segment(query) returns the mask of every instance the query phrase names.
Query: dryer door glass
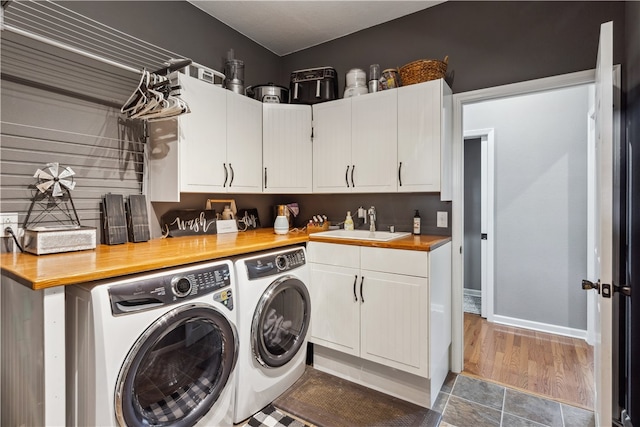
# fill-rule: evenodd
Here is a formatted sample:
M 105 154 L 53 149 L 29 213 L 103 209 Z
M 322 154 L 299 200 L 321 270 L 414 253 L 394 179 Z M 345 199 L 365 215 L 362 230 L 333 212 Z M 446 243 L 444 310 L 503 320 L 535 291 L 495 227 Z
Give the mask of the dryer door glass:
M 284 365 L 296 355 L 304 343 L 310 320 L 310 299 L 308 291 L 304 283 L 292 276 L 284 276 L 271 284 L 263 294 L 257 306 L 252 323 L 252 329 L 251 333 L 253 353 L 260 364 L 267 367 L 279 367 Z
M 209 306 L 189 304 L 168 312 L 147 329 L 130 351 L 120 372 L 117 384 L 115 400 L 116 416 L 120 425 L 193 426 L 215 403 L 227 384 L 237 358 L 237 334 L 234 326 L 219 312 Z

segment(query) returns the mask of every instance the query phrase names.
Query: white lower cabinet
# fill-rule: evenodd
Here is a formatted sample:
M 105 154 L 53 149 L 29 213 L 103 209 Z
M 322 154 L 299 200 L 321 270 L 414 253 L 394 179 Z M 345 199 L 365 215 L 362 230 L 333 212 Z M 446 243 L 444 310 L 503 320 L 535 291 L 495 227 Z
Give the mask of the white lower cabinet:
M 311 325 L 310 342 L 322 347 L 353 356 L 353 360 L 331 361 L 331 372 L 365 385 L 380 389 L 375 380 L 350 376 L 359 360 L 373 362 L 372 366 L 362 366 L 369 372 L 376 372 L 375 366 L 385 367 L 380 372 L 381 378 L 390 376 L 384 369 L 398 370 L 429 380 L 423 388 L 424 397 L 398 395 L 427 407 L 432 405 L 449 369 L 449 348 L 451 341 L 450 297 L 451 281 L 451 244 L 447 243 L 430 252 L 367 247 L 316 242 L 308 242 L 308 255 L 310 266 Z M 341 362 L 347 367 L 343 373 L 337 366 Z

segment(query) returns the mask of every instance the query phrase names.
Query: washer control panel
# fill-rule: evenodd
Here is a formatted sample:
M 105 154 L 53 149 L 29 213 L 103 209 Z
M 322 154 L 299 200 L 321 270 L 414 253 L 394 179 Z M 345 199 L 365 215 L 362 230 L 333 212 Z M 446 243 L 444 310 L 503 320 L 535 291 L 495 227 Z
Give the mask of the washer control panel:
M 168 272 L 147 274 L 133 277 L 113 284 L 108 290 L 113 315 L 127 314 L 201 297 L 230 286 L 232 278 L 230 264 L 226 263 L 218 263 L 194 267 L 175 269 Z M 230 289 L 213 294 L 213 300 L 221 303 L 230 309 L 234 308 Z
M 273 254 L 258 258 L 247 260 L 245 262 L 249 279 L 252 280 L 279 274 L 283 272 L 290 271 L 302 266 L 306 263 L 305 253 L 303 249 L 296 250 L 277 254 Z

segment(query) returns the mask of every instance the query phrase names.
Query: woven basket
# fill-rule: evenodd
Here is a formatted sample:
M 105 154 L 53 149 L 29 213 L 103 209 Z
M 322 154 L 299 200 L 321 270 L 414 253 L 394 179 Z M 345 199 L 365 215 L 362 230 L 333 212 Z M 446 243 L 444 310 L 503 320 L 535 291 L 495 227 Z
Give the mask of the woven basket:
M 444 61 L 436 60 L 420 60 L 414 61 L 403 66 L 399 69 L 401 81 L 403 86 L 420 83 L 445 77 L 446 69 L 447 71 L 448 56 L 445 56 Z

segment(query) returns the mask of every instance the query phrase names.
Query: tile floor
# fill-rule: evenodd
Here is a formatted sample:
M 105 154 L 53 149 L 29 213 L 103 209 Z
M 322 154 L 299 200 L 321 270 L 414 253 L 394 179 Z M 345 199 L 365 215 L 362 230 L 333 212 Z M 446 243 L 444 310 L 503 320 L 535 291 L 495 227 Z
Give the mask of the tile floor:
M 595 423 L 593 412 L 522 392 L 516 390 L 463 375 L 458 375 L 450 373 L 445 382 L 438 397 L 433 409 L 443 414 L 440 427 L 538 427 L 542 426 L 561 427 L 593 427 Z
M 464 312 L 476 314 L 481 314 L 481 297 L 467 294 L 464 294 L 463 299 L 463 308 Z

